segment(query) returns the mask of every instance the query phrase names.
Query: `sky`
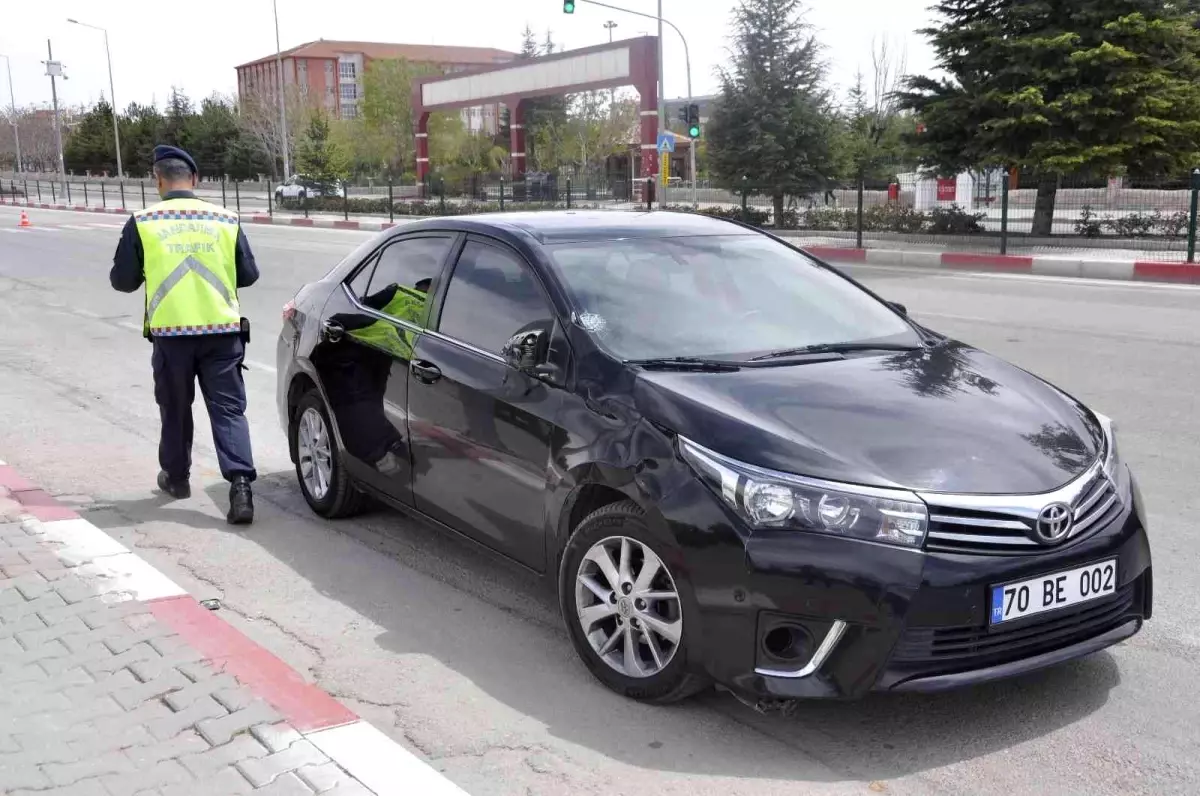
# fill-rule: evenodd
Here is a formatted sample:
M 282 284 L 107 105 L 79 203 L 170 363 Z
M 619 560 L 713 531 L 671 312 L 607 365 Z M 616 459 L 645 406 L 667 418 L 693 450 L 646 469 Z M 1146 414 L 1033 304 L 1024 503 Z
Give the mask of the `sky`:
M 271 0 L 205 0 L 197 7 L 181 5 L 176 19 L 163 20 L 167 6 L 127 0 L 4 0 L 11 5 L 0 28 L 0 54 L 9 55 L 17 107 L 50 103 L 50 80 L 45 76 L 46 40 L 51 40 L 55 60 L 63 62 L 68 81 L 58 81 L 59 102 L 68 105 L 91 104 L 109 92 L 103 32 L 67 22 L 68 18 L 108 28 L 117 105 L 123 109 L 132 101 L 163 105 L 173 85 L 197 100 L 214 92 L 233 93 L 237 86 L 234 66 L 275 52 L 275 33 Z M 616 39 L 654 33 L 656 22 L 579 1 L 574 15 L 564 15 L 560 0 L 390 0 L 278 0 L 280 43 L 284 49 L 318 38 L 493 47 L 516 51 L 526 22 L 543 36 L 548 28 L 556 41 L 570 49 L 607 42 L 606 20 L 617 21 Z M 913 31 L 930 23 L 929 0 L 806 0 L 807 16 L 826 48 L 831 82 L 844 92 L 860 68 L 869 75 L 873 42 L 888 40 L 893 50 L 905 53 L 909 73 L 929 73 L 934 59 L 925 39 Z M 736 0 L 663 0 L 663 16 L 676 24 L 687 38 L 691 53 L 693 92 L 700 96 L 716 91 L 715 67 L 727 61 L 728 23 Z M 677 36 L 667 28 L 664 32 L 665 96 L 685 96 L 687 75 L 683 49 Z M 655 15 L 657 0 L 604 0 L 609 4 Z M 0 81 L 0 104 L 9 105 L 8 86 Z

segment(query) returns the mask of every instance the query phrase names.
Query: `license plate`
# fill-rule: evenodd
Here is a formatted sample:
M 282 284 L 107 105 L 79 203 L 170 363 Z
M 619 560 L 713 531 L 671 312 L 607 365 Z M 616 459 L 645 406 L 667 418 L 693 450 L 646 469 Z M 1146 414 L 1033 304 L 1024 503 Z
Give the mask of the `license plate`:
M 990 624 L 994 625 L 1086 602 L 1114 593 L 1117 585 L 1117 563 L 1115 559 L 1096 563 L 1074 569 L 1004 585 L 992 586 L 991 598 Z

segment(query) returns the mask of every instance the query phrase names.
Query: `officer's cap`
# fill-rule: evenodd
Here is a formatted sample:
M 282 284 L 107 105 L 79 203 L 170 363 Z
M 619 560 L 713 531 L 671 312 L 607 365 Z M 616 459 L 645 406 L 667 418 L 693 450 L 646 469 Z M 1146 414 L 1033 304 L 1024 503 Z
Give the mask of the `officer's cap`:
M 182 161 L 187 164 L 193 174 L 198 174 L 198 169 L 194 160 L 188 153 L 180 148 L 168 145 L 157 145 L 153 151 L 153 162 L 157 163 L 163 160 L 170 159 L 177 159 Z

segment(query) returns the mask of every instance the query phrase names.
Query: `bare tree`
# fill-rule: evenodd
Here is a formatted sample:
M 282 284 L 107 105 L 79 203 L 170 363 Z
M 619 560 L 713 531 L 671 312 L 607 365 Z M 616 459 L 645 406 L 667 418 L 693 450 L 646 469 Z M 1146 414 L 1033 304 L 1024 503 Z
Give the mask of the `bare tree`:
M 54 172 L 58 167 L 58 156 L 54 130 L 53 111 L 34 107 L 17 108 L 16 119 L 21 142 L 21 151 L 25 169 L 29 171 Z M 13 169 L 16 165 L 16 151 L 11 112 L 0 114 L 0 168 Z M 60 113 L 65 139 L 78 116 L 78 110 L 71 108 L 63 108 Z
M 308 94 L 295 85 L 286 86 L 284 94 L 288 127 L 286 134 L 281 127 L 277 96 L 272 90 L 247 92 L 241 95 L 239 105 L 240 110 L 239 117 L 243 130 L 259 143 L 263 151 L 271 161 L 273 174 L 282 162 L 283 149 L 286 142 L 290 152 L 295 152 L 295 144 L 302 133 L 309 117 L 309 111 L 317 106 L 315 99 L 310 98 Z

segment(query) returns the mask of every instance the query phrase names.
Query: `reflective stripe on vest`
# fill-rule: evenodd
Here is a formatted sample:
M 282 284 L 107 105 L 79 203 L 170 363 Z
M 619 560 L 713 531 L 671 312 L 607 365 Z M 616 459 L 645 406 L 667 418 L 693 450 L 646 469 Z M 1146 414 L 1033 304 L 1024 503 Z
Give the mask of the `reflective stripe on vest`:
M 237 215 L 199 199 L 170 199 L 133 215 L 143 248 L 146 285 L 146 324 L 152 336 L 194 335 L 235 332 L 240 331 L 240 311 L 236 290 L 236 245 L 239 223 Z

